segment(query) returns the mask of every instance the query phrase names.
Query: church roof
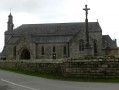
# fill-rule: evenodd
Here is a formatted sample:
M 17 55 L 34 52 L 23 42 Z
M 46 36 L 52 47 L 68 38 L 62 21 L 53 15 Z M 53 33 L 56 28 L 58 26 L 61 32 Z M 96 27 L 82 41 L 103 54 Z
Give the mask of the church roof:
M 51 36 L 33 36 L 32 38 L 34 42 L 35 40 L 35 43 L 62 43 L 69 42 L 73 36 L 63 36 L 65 35 L 61 36 L 55 36 L 49 35 Z M 21 38 L 17 36 L 12 36 L 8 42 L 6 43 L 9 44 L 16 44 L 16 42 Z
M 40 37 L 36 36 L 38 37 L 33 37 L 34 40 L 38 43 L 55 43 L 53 42 L 58 43 L 60 42 L 61 43 L 69 42 L 73 36 L 38 36 Z
M 69 42 L 72 38 L 75 35 L 79 32 L 83 30 L 85 31 L 85 22 L 79 22 L 81 23 L 76 22 L 78 23 L 57 23 L 41 24 L 24 24 L 15 29 L 11 32 L 8 31 L 4 34 L 12 34 L 12 36 L 7 43 L 8 44 L 15 44 L 19 39 L 22 34 L 27 34 L 31 35 L 32 39 L 37 43 L 51 43 L 55 42 L 53 43 L 62 42 Z M 89 32 L 100 32 L 102 31 L 100 26 L 98 22 L 89 22 Z M 16 36 L 17 35 L 19 36 Z
M 9 40 L 8 40 L 6 44 L 15 44 L 20 38 L 21 37 L 11 36 Z
M 21 34 L 25 33 L 30 34 L 44 34 L 48 35 L 46 34 L 50 35 L 48 34 L 54 34 L 52 35 L 56 34 L 55 35 L 70 34 L 75 34 L 81 30 L 85 30 L 85 22 L 78 22 L 80 23 L 76 22 L 78 23 L 56 23 L 42 24 L 24 24 L 15 29 L 14 29 L 13 33 L 16 34 Z M 100 26 L 98 22 L 89 22 L 89 31 L 92 32 L 102 31 Z M 9 34 L 11 32 L 8 32 L 5 34 Z
M 103 46 L 104 50 L 107 46 L 111 48 L 111 49 L 115 49 L 118 48 L 116 42 L 116 40 L 112 40 L 110 36 L 108 35 L 103 35 L 102 38 Z

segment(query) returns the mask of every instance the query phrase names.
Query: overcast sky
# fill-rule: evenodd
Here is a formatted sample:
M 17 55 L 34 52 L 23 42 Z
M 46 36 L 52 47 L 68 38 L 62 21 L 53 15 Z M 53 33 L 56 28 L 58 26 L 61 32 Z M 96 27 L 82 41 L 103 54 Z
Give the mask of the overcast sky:
M 118 47 L 119 45 L 119 0 L 0 0 L 0 42 L 1 40 L 0 47 L 0 51 L 2 51 L 4 44 L 4 32 L 7 30 L 7 26 L 8 16 L 10 12 L 10 7 L 13 16 L 13 20 L 15 27 L 15 28 L 21 25 L 22 24 L 28 24 L 47 23 L 55 23 L 74 22 L 84 22 L 85 20 L 85 14 L 84 10 L 81 10 L 85 7 L 86 3 L 90 9 L 88 16 L 89 20 L 89 22 L 97 22 L 97 19 L 103 31 L 103 35 L 110 35 L 112 39 L 114 39 L 116 38 L 118 42 Z

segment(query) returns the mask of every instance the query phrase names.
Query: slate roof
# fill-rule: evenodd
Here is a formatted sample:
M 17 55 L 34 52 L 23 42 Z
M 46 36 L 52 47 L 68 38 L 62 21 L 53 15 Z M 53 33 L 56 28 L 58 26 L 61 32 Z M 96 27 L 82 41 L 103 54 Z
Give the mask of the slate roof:
M 41 24 L 24 24 L 18 27 L 11 32 L 8 31 L 4 34 L 13 34 L 13 35 L 8 42 L 9 44 L 16 43 L 19 38 L 20 37 L 15 37 L 15 35 L 21 35 L 26 33 L 32 36 L 32 37 L 36 43 L 45 43 L 60 42 L 69 42 L 73 36 L 82 30 L 86 31 L 85 30 L 85 22 L 79 22 L 75 23 L 57 23 Z M 102 31 L 100 26 L 98 22 L 89 22 L 89 32 L 100 32 Z
M 69 42 L 73 36 L 38 36 L 40 37 L 36 36 L 38 37 L 33 37 L 34 40 L 38 43 L 55 43 L 53 42 L 58 43 L 62 43 Z
M 21 37 L 11 36 L 9 40 L 8 39 L 7 44 L 15 44 L 20 38 Z
M 65 35 L 61 36 L 54 36 L 50 35 L 52 36 L 33 36 L 32 38 L 35 42 L 36 43 L 65 43 L 70 41 L 73 36 L 63 36 Z M 21 38 L 17 36 L 12 36 L 8 42 L 6 43 L 9 44 L 16 44 L 16 42 Z
M 78 23 L 56 23 L 42 24 L 24 24 L 15 29 L 14 30 L 12 33 L 17 34 L 27 33 L 28 34 L 49 34 L 47 35 L 52 34 L 75 34 L 81 30 L 85 30 L 85 22 L 78 22 L 80 23 L 76 22 Z M 89 22 L 89 29 L 90 33 L 92 31 L 97 31 L 95 32 L 99 31 L 102 31 L 100 26 L 98 22 Z M 11 32 L 6 32 L 9 33 Z
M 104 50 L 107 46 L 110 47 L 112 49 L 114 49 L 118 48 L 117 45 L 116 41 L 111 39 L 109 35 L 103 35 L 102 38 L 103 48 Z

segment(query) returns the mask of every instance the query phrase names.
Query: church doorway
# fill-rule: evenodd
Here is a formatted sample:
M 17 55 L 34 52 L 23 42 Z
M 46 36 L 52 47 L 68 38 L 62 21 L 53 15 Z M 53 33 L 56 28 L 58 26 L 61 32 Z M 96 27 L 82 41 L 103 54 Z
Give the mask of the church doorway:
M 21 53 L 21 58 L 22 60 L 26 60 L 30 59 L 30 52 L 26 49 L 24 49 Z

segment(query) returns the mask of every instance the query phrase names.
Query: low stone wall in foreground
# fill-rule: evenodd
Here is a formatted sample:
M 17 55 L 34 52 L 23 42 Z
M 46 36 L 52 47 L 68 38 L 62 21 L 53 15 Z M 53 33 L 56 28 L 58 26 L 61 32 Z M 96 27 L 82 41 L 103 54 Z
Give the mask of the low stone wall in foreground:
M 72 61 L 74 60 L 70 60 L 66 62 L 65 62 L 63 66 L 64 66 L 64 70 L 63 72 L 64 76 L 69 77 L 84 77 L 99 78 L 118 78 L 119 76 L 119 60 L 102 60 L 104 61 L 100 60 L 76 60 Z
M 20 61 L 12 60 L 0 60 L 0 68 L 3 68 L 15 70 L 27 71 L 40 73 L 45 74 L 62 75 L 60 74 L 62 74 L 61 70 L 62 72 L 61 67 L 62 64 L 59 62 L 50 63 L 49 61 L 47 62 L 42 63 L 39 61 L 40 62 L 36 61 L 29 61 L 31 60 L 27 61 L 23 61 L 25 60 Z
M 119 60 L 59 60 L 55 61 L 51 60 L 45 60 L 47 61 L 43 60 L 44 61 L 40 60 L 23 61 L 25 60 L 21 61 L 11 60 L 0 60 L 0 68 L 4 68 L 9 69 L 18 70 L 34 72 L 45 74 L 60 75 L 62 75 L 66 77 L 80 77 L 97 78 L 119 78 Z

